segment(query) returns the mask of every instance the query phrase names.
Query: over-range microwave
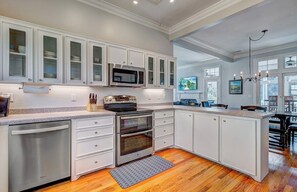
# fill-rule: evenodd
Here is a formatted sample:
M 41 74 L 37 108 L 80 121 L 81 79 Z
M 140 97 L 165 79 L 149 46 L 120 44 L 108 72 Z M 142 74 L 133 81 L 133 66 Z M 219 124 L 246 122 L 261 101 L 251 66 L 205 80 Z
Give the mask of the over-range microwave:
M 122 65 L 119 65 L 109 64 L 109 85 L 112 86 L 134 87 L 143 87 L 145 84 L 145 69 L 143 68 L 134 67 Z

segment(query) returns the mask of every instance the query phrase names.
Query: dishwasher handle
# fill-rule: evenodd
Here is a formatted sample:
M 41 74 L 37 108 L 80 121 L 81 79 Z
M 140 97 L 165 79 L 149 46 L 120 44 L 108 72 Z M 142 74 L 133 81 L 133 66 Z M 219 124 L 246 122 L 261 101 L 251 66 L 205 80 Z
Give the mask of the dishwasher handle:
M 33 134 L 42 133 L 46 132 L 57 131 L 67 129 L 69 128 L 69 125 L 61 125 L 63 126 L 59 126 L 47 128 L 34 129 L 26 130 L 14 130 L 10 133 L 13 135 L 18 135 Z

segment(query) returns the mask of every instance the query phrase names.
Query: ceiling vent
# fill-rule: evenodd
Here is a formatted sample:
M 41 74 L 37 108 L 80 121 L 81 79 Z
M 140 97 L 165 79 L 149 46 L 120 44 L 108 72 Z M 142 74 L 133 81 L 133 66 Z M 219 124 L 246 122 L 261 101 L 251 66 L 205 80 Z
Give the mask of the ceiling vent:
M 149 2 L 154 4 L 157 5 L 163 0 L 146 0 L 149 1 Z

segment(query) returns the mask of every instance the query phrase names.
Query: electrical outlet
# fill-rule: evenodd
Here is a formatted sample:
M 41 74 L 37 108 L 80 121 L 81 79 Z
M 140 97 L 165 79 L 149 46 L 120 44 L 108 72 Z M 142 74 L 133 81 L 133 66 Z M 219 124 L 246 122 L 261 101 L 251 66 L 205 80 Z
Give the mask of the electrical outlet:
M 72 102 L 76 102 L 77 100 L 77 95 L 75 94 L 71 94 L 71 100 Z

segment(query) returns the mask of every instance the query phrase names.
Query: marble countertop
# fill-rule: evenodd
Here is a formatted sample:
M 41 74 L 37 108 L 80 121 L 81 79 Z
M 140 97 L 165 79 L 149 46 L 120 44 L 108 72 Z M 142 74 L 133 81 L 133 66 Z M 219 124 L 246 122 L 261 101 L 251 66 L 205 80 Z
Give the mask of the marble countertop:
M 99 110 L 96 112 L 89 112 L 85 110 L 81 111 L 76 111 L 56 112 L 41 113 L 21 114 L 12 114 L 7 117 L 1 117 L 0 120 L 0 126 L 7 125 L 12 125 L 28 123 L 43 122 L 53 121 L 66 120 L 82 118 L 98 117 L 103 116 L 113 116 L 116 114 L 113 112 L 109 111 L 102 109 L 103 110 Z
M 158 106 L 146 106 L 142 108 L 145 108 L 150 109 L 155 111 L 166 110 L 173 110 L 173 109 L 177 110 L 181 110 L 197 112 L 209 113 L 214 114 L 232 116 L 248 118 L 261 119 L 262 119 L 270 117 L 274 115 L 273 113 L 265 112 L 261 112 L 245 111 L 233 109 L 212 108 L 195 107 L 191 106 L 171 105 L 160 105 Z

